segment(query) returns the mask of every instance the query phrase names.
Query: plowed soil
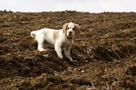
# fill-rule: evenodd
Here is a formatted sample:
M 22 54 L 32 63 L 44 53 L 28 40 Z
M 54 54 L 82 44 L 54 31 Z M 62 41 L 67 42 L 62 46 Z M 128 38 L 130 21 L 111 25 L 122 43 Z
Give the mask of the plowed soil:
M 106 13 L 108 12 L 98 14 L 72 11 L 56 12 L 27 13 L 19 12 L 4 11 L 0 11 L 0 90 L 90 90 L 94 89 L 101 90 L 136 90 L 136 13 Z M 73 22 L 78 24 L 81 26 L 80 35 L 79 37 L 75 39 L 75 42 L 71 50 L 71 55 L 74 60 L 77 60 L 77 62 L 71 62 L 65 58 L 62 60 L 57 57 L 54 47 L 49 44 L 45 43 L 45 48 L 48 50 L 44 52 L 39 52 L 37 49 L 37 43 L 30 36 L 30 32 L 36 30 L 47 27 L 57 29 L 61 29 L 63 24 L 68 22 Z

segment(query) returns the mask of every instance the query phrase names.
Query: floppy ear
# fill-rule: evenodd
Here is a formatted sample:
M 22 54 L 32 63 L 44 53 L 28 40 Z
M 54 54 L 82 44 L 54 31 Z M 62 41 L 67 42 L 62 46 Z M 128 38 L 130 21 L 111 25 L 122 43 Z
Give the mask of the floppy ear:
M 63 33 L 66 34 L 67 32 L 68 23 L 67 23 L 63 25 Z
M 77 24 L 76 23 L 75 28 L 76 37 L 78 37 L 80 33 L 80 26 Z

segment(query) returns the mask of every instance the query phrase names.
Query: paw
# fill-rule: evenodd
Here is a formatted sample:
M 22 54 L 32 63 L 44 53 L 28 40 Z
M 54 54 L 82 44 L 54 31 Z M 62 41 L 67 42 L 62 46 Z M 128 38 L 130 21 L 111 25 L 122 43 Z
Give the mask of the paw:
M 77 63 L 79 61 L 75 60 L 74 60 L 70 57 L 67 58 L 72 62 Z
M 62 54 L 57 54 L 58 56 L 58 58 L 63 59 L 63 58 Z
M 39 48 L 41 49 L 37 49 L 42 52 L 44 51 L 47 51 L 47 49 Z
M 74 60 L 70 57 L 67 57 L 72 63 L 73 61 Z
M 57 56 L 61 59 L 63 59 L 63 56 L 61 55 Z
M 73 59 L 70 57 L 69 56 L 69 60 L 73 62 Z

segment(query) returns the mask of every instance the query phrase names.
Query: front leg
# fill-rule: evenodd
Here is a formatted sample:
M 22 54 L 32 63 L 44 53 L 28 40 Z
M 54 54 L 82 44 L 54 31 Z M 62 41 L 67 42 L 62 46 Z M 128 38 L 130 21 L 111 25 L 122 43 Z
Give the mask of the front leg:
M 62 52 L 61 45 L 55 44 L 55 50 L 59 58 L 63 59 Z
M 70 52 L 71 46 L 64 48 L 64 52 L 66 57 L 71 61 L 73 61 L 73 60 L 70 55 Z

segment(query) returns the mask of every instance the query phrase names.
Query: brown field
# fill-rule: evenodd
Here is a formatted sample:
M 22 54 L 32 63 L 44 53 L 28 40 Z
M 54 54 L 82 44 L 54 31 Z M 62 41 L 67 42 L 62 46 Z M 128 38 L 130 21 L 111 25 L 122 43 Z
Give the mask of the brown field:
M 55 12 L 28 13 L 0 11 L 0 90 L 93 90 L 91 89 L 102 90 L 135 90 L 136 88 L 136 13 L 100 13 L 100 14 L 80 12 L 73 11 Z M 39 52 L 37 49 L 37 44 L 30 36 L 30 32 L 36 30 L 46 27 L 51 28 L 57 29 L 61 29 L 63 24 L 69 22 L 73 22 L 78 24 L 81 26 L 80 37 L 76 39 L 74 44 L 71 50 L 71 55 L 73 59 L 79 61 L 76 63 L 71 62 L 67 59 L 62 60 L 58 58 L 54 49 L 53 46 L 46 43 L 45 48 L 48 50 L 45 52 Z

